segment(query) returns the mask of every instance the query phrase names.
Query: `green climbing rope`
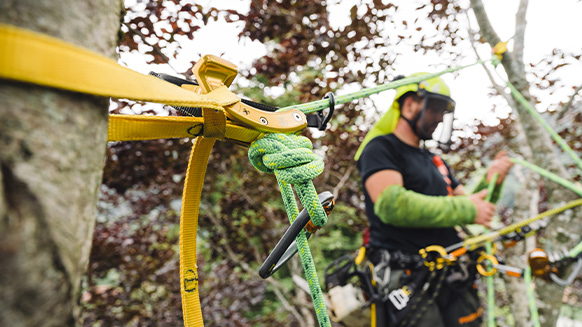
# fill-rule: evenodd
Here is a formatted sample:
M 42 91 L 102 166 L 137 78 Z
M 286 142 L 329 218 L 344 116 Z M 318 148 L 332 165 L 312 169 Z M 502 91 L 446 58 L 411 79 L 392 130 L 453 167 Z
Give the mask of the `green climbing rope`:
M 574 247 L 574 248 L 569 251 L 568 255 L 572 258 L 577 257 L 582 251 L 582 242 L 579 243 L 579 244 Z
M 526 292 L 528 297 L 529 303 L 530 314 L 534 327 L 540 327 L 540 323 L 539 318 L 537 307 L 535 301 L 535 297 L 531 277 L 531 269 L 528 265 L 524 270 L 524 281 L 526 285 Z
M 284 204 L 291 224 L 295 220 L 299 213 L 293 190 L 293 185 L 304 208 L 308 210 L 311 220 L 316 227 L 322 227 L 327 221 L 327 216 L 320 202 L 312 180 L 323 172 L 323 160 L 312 152 L 312 145 L 309 139 L 301 136 L 276 133 L 278 134 L 268 134 L 251 144 L 248 155 L 253 166 L 260 171 L 275 174 L 281 191 Z M 305 233 L 303 230 L 296 238 L 300 257 L 308 283 L 315 310 L 320 327 L 330 327 L 331 323 L 324 303 L 323 296 Z
M 515 87 L 511 82 L 507 81 L 505 83 L 510 90 L 512 95 L 540 124 L 548 133 L 551 137 L 562 149 L 565 152 L 570 156 L 580 169 L 582 169 L 582 159 L 579 157 L 559 134 L 549 125 L 537 111 L 525 98 Z M 503 80 L 499 73 L 495 70 L 498 76 Z
M 521 159 L 513 158 L 509 159 L 514 163 L 519 164 L 537 173 L 542 176 L 547 178 L 569 189 L 574 192 L 580 196 L 582 196 L 582 187 L 578 186 L 575 184 L 563 178 L 544 169 L 540 167 Z
M 337 105 L 347 103 L 357 99 L 364 98 L 377 93 L 388 90 L 397 88 L 404 85 L 419 83 L 425 80 L 464 69 L 473 66 L 485 63 L 496 59 L 495 55 L 492 59 L 484 60 L 480 60 L 471 64 L 463 66 L 449 68 L 437 73 L 427 74 L 420 76 L 410 77 L 387 83 L 371 88 L 362 89 L 362 90 L 335 97 L 335 104 Z M 328 99 L 321 100 L 300 104 L 290 106 L 279 109 L 278 111 L 284 111 L 293 109 L 297 109 L 306 114 L 320 111 L 330 107 L 330 100 Z
M 496 327 L 495 320 L 495 301 L 494 276 L 487 276 L 486 279 L 487 287 L 488 313 L 487 317 L 488 321 L 488 327 Z M 485 201 L 491 202 L 492 195 L 499 175 L 496 172 L 489 183 L 488 187 L 488 191 L 486 196 Z M 490 241 L 486 243 L 486 251 L 488 255 L 492 255 L 492 245 Z M 490 231 L 486 228 L 485 232 Z

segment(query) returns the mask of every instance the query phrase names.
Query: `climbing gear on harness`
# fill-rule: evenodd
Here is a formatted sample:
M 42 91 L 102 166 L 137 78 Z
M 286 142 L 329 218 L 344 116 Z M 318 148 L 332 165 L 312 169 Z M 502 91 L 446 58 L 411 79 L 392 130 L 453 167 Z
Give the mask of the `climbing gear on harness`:
M 509 234 L 534 222 L 578 206 L 582 206 L 582 199 L 578 199 L 567 203 L 563 206 L 548 210 L 533 217 L 527 219 L 488 233 L 466 239 L 464 241 L 457 243 L 445 248 L 446 252 L 449 253 L 461 249 L 458 253 L 458 255 L 462 255 L 464 251 L 472 251 L 483 246 L 488 242 L 494 242 L 501 239 L 505 235 Z
M 556 273 L 558 269 L 551 267 L 549 258 L 547 254 L 544 250 L 538 248 L 531 251 L 528 255 L 528 263 L 531 269 L 531 272 L 533 276 L 549 280 L 550 273 Z
M 479 273 L 483 276 L 488 277 L 493 276 L 496 272 L 495 264 L 496 265 L 500 264 L 499 263 L 496 257 L 490 254 L 484 253 L 483 252 L 477 261 L 477 266 L 476 266 Z M 488 271 L 484 263 L 484 261 L 490 263 L 491 269 Z
M 307 232 L 307 238 L 309 238 L 318 228 L 311 222 L 309 214 L 305 208 L 304 208 L 286 231 L 277 244 L 262 264 L 259 270 L 259 275 L 264 279 L 269 277 L 278 270 L 290 259 L 298 252 L 297 245 L 295 240 L 296 238 L 303 228 L 305 228 Z M 320 193 L 318 197 L 328 217 L 334 206 L 334 198 L 332 193 L 325 191 L 327 192 Z M 313 227 L 309 227 L 310 223 Z
M 362 322 L 370 320 L 370 308 L 379 297 L 376 293 L 373 285 L 374 281 L 370 276 L 369 266 L 362 262 L 365 255 L 366 249 L 363 247 L 359 249 L 357 256 L 347 255 L 340 257 L 327 266 L 325 270 L 324 278 L 330 306 L 330 316 L 334 321 L 341 322 L 349 326 L 368 326 Z M 356 277 L 359 288 L 355 288 L 349 281 Z M 363 269 L 359 269 L 362 264 L 364 265 Z

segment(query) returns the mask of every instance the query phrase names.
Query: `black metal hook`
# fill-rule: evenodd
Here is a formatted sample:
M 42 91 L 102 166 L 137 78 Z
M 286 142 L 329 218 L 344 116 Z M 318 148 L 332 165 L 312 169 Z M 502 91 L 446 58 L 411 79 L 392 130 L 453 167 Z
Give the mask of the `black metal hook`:
M 326 129 L 327 125 L 331 118 L 334 112 L 335 108 L 335 97 L 333 92 L 328 92 L 322 99 L 329 99 L 330 106 L 327 115 L 323 115 L 323 111 L 319 111 L 313 114 L 306 115 L 308 124 L 308 127 L 314 127 L 322 131 Z
M 298 215 L 296 219 L 286 231 L 280 240 L 259 269 L 259 275 L 264 279 L 269 277 L 278 270 L 292 257 L 297 253 L 298 248 L 295 240 L 297 236 L 305 227 L 310 221 L 310 216 L 306 209 L 303 209 Z M 329 214 L 327 210 L 332 211 L 334 204 L 334 197 L 331 192 L 325 191 L 318 195 L 320 201 L 325 210 L 327 206 L 326 213 Z M 306 232 L 308 240 L 312 233 Z
M 328 122 L 330 121 L 332 115 L 333 115 L 335 108 L 335 96 L 333 92 L 329 92 L 322 98 L 324 99 L 328 98 L 330 103 L 329 110 L 328 114 L 326 116 L 323 120 L 319 129 L 320 130 L 325 130 Z M 323 115 L 322 111 L 319 112 Z

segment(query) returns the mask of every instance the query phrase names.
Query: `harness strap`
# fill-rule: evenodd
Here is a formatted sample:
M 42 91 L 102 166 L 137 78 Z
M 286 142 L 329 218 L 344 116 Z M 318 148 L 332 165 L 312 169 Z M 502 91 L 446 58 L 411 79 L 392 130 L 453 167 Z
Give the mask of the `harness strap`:
M 449 172 L 442 159 L 440 156 L 434 155 L 432 160 L 435 165 L 443 177 L 443 178 L 447 185 L 447 190 L 448 196 L 453 196 L 452 182 L 449 176 Z

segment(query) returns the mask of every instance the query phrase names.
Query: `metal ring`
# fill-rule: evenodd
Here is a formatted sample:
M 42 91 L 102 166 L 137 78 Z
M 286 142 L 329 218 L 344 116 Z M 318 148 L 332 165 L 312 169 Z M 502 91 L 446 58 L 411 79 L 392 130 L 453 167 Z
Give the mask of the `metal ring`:
M 483 252 L 479 258 L 478 258 L 476 267 L 479 273 L 483 276 L 488 277 L 494 275 L 497 271 L 497 270 L 494 266 L 500 264 L 495 256 L 484 253 Z M 487 271 L 483 264 L 483 263 L 486 259 L 487 260 L 491 263 L 492 267 L 490 271 Z

